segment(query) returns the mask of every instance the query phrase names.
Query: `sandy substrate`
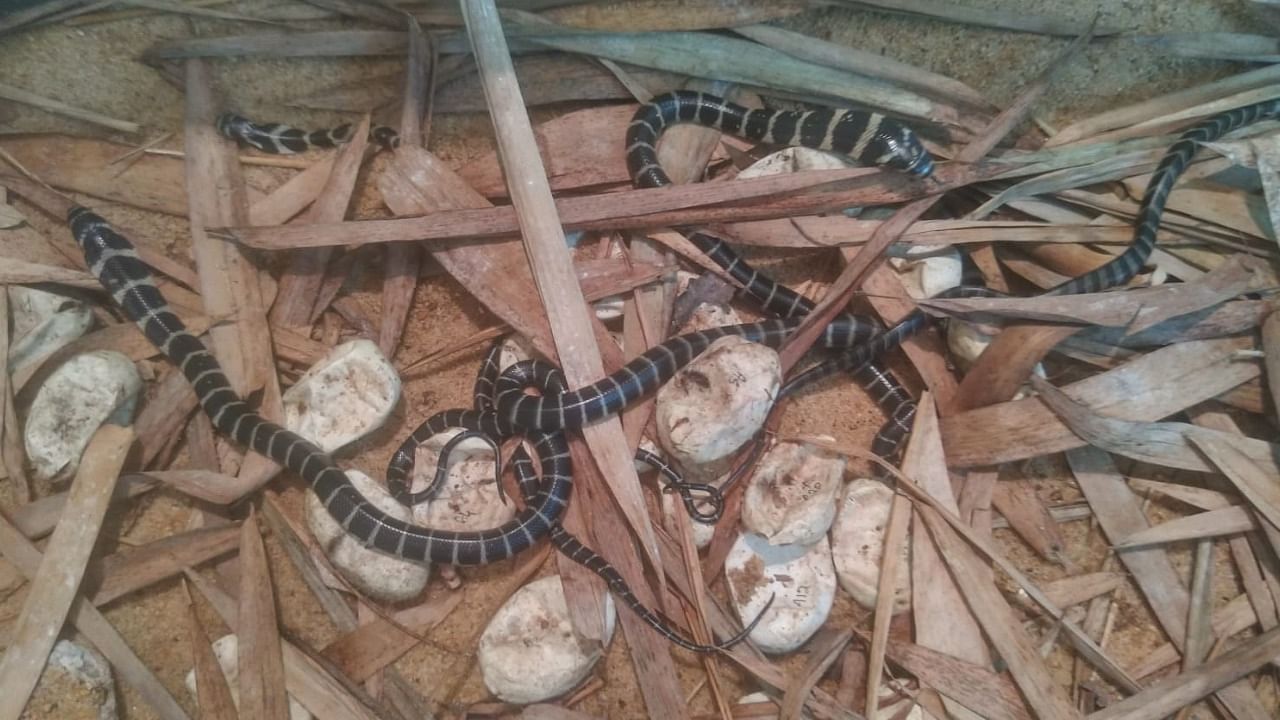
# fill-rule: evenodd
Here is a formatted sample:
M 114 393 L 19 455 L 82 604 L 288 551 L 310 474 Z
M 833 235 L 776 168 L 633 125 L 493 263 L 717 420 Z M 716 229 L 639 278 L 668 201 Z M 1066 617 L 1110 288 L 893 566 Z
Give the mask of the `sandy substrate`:
M 132 141 L 181 130 L 182 93 L 137 58 L 146 47 L 166 39 L 256 31 L 254 26 L 203 19 L 156 16 L 80 27 L 51 27 L 0 39 L 0 81 L 146 126 L 140 137 L 104 136 Z M 964 81 L 1004 104 L 1064 46 L 1066 40 L 978 29 L 874 12 L 828 9 L 791 21 L 793 28 L 907 61 Z M 1097 41 L 1061 72 L 1036 115 L 1052 125 L 1240 70 L 1229 63 L 1154 57 L 1125 39 Z M 510 592 L 510 562 L 463 572 L 465 599 L 456 611 L 396 665 L 446 717 L 488 696 L 473 665 L 476 637 L 493 611 Z M 216 82 L 228 105 L 258 118 L 287 118 L 298 125 L 319 127 L 339 120 L 337 116 L 285 107 L 278 100 L 347 81 L 396 71 L 396 60 L 250 60 L 214 62 Z M 181 682 L 191 662 L 184 625 L 185 599 L 176 582 L 166 582 L 112 604 L 105 614 L 189 711 L 195 709 Z M 1102 23 L 1147 32 L 1254 29 L 1238 3 L 1205 0 L 1060 3 L 1047 0 L 965 0 L 969 5 L 1020 12 L 1046 11 L 1085 21 L 1099 8 Z M 403 402 L 392 422 L 340 460 L 377 478 L 400 438 L 428 415 L 443 408 L 466 406 L 479 352 L 462 356 L 428 373 L 407 377 Z M 452 281 L 436 272 L 420 282 L 398 360 L 412 359 L 453 344 L 491 323 L 489 317 Z M 786 419 L 786 432 L 832 434 L 842 441 L 866 448 L 881 419 L 877 410 L 852 386 L 828 385 L 796 405 Z M 192 505 L 180 495 L 159 492 L 114 513 L 103 535 L 108 549 L 149 542 L 185 529 Z M 320 648 L 337 634 L 277 545 L 268 544 L 283 626 L 297 639 Z M 621 635 L 598 670 L 605 685 L 576 707 L 583 712 L 619 719 L 645 716 Z M 487 117 L 444 116 L 436 119 L 431 150 L 457 164 L 492 148 Z M 1160 641 L 1142 601 L 1131 588 L 1125 588 L 1110 647 L 1122 664 L 1132 662 Z M 18 105 L 0 103 L 0 133 L 52 131 L 103 136 L 101 129 Z M 1067 524 L 1066 562 L 1072 568 L 1098 569 L 1104 545 L 1083 523 Z M 1044 461 L 1018 467 L 1050 505 L 1075 499 L 1075 487 L 1059 480 L 1061 469 Z M 831 280 L 830 265 L 762 257 L 762 264 L 791 285 L 810 279 Z M 1007 553 L 1039 581 L 1063 576 L 1064 569 L 1038 560 L 1011 535 L 998 533 Z M 378 316 L 378 255 L 372 253 L 362 284 L 350 293 L 372 318 Z M 172 240 L 174 253 L 186 253 L 184 222 L 139 214 L 132 221 Z M 702 686 L 703 670 L 689 655 L 677 656 L 686 691 Z M 129 688 L 121 687 L 123 716 L 137 720 L 154 716 Z M 831 622 L 847 623 L 866 614 L 841 593 Z M 301 508 L 301 484 L 291 477 L 272 484 L 293 508 Z M 11 623 L 24 599 L 21 591 L 0 602 L 0 625 Z M 30 718 L 66 718 L 54 702 L 32 702 Z M 1069 679 L 1069 656 L 1057 650 L 1048 661 L 1062 683 Z M 730 667 L 722 666 L 731 699 L 748 690 Z M 704 687 L 690 701 L 695 714 L 715 711 Z M 1233 577 L 1223 572 L 1215 603 L 1237 594 Z M 219 7 L 250 12 L 265 5 L 291 9 L 294 4 L 239 2 Z M 362 195 L 360 212 L 367 216 L 381 212 L 371 188 Z M 277 173 L 254 171 L 249 181 L 269 188 L 280 181 Z M 35 229 L 47 234 L 66 231 L 32 212 Z M 222 627 L 206 607 L 201 615 L 211 629 Z M 0 480 L 0 499 L 9 502 L 12 488 Z M 786 661 L 788 669 L 799 669 L 803 656 Z M 1173 554 L 1185 572 L 1187 553 Z M 434 579 L 431 593 L 450 592 Z

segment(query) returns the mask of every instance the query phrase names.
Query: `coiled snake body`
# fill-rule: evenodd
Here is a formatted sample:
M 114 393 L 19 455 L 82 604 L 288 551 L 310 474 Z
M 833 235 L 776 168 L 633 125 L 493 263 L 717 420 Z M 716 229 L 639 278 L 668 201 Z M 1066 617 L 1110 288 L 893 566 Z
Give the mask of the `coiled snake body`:
M 528 505 L 499 528 L 478 532 L 451 532 L 418 527 L 387 516 L 366 500 L 326 454 L 309 441 L 263 418 L 239 397 L 213 357 L 170 309 L 130 242 L 92 211 L 74 205 L 67 218 L 88 266 L 124 313 L 176 365 L 194 387 L 200 406 L 222 434 L 280 463 L 308 482 L 323 504 L 344 529 L 367 546 L 405 559 L 467 565 L 491 562 L 517 554 L 548 534 L 574 559 L 606 578 L 614 590 L 621 592 L 603 561 L 565 535 L 557 522 L 573 488 L 568 456 L 560 429 L 577 427 L 611 413 L 660 384 L 717 338 L 734 333 L 762 343 L 778 344 L 795 325 L 796 320 L 780 320 L 685 335 L 652 349 L 615 374 L 586 388 L 532 398 L 521 391 L 538 374 L 534 365 L 509 370 L 499 382 L 493 408 L 453 412 L 441 422 L 503 437 L 517 431 L 534 431 L 532 443 L 542 466 L 537 480 L 527 455 L 515 462 Z M 857 158 L 926 176 L 933 164 L 909 130 L 875 114 L 852 112 L 768 113 L 749 111 L 708 95 L 683 93 L 663 97 L 640 111 L 627 134 L 628 160 L 637 184 L 660 185 L 668 182 L 657 163 L 654 145 L 662 129 L 677 122 L 698 122 L 761 141 L 792 142 L 844 151 Z M 1053 295 L 1097 291 L 1129 281 L 1149 258 L 1167 196 L 1199 145 L 1259 119 L 1280 115 L 1280 101 L 1269 101 L 1219 115 L 1185 132 L 1161 162 L 1142 201 L 1132 246 L 1106 265 L 1050 291 Z M 837 319 L 824 333 L 823 346 L 855 349 L 814 369 L 817 373 L 869 367 L 876 353 L 891 347 L 924 324 L 922 313 L 881 334 L 876 324 L 848 314 Z M 755 272 L 721 242 L 703 235 L 698 245 L 745 286 L 747 293 L 769 310 L 794 319 L 812 308 L 802 297 Z M 270 129 L 256 135 L 267 152 L 341 141 L 342 134 L 287 133 L 278 126 L 253 126 Z M 877 369 L 870 384 L 888 388 L 886 398 L 902 407 L 911 401 L 888 375 Z M 905 420 L 908 431 L 910 412 L 894 411 L 890 422 Z M 240 126 L 238 139 L 249 142 L 251 124 Z M 724 646 L 698 646 L 663 632 L 685 646 L 701 650 Z
M 862 164 L 874 164 L 899 169 L 922 178 L 932 174 L 933 159 L 909 128 L 880 114 L 854 110 L 776 111 L 752 110 L 705 93 L 682 91 L 658 97 L 635 113 L 626 134 L 627 167 L 635 187 L 662 187 L 672 183 L 658 161 L 656 143 L 666 128 L 677 124 L 693 123 L 738 135 L 754 142 L 799 146 L 841 153 Z M 691 229 L 684 234 L 739 284 L 744 294 L 767 312 L 786 318 L 804 317 L 813 309 L 813 302 L 757 271 L 720 239 Z M 852 367 L 856 381 L 874 398 L 888 417 L 871 445 L 875 454 L 888 460 L 896 455 L 911 428 L 916 406 L 912 397 L 887 369 L 870 360 Z M 879 328 L 875 319 L 848 315 L 868 327 Z

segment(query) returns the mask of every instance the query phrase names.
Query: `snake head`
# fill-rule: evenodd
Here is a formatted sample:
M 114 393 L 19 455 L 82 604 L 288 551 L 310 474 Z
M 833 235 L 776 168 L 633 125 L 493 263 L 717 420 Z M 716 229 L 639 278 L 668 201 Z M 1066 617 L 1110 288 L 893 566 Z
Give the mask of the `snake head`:
M 922 178 L 931 176 L 934 168 L 933 158 L 921 142 L 917 134 L 908 127 L 894 120 L 887 119 L 883 121 L 877 138 L 881 146 L 881 154 L 875 161 L 877 165 L 892 167 Z

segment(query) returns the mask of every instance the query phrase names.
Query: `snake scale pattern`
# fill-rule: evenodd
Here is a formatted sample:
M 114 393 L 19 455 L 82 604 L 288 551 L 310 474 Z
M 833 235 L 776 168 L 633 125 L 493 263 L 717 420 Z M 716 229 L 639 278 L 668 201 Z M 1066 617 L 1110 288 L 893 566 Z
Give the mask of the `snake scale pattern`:
M 284 155 L 294 154 L 317 148 L 326 149 L 333 148 L 350 141 L 353 133 L 352 124 L 343 124 L 332 128 L 310 132 L 279 123 L 257 123 L 237 114 L 228 112 L 219 115 L 215 122 L 215 127 L 224 137 L 266 153 Z M 384 150 L 393 150 L 400 145 L 399 132 L 387 126 L 372 126 L 369 132 L 369 139 Z
M 636 111 L 626 134 L 627 167 L 635 187 L 662 187 L 673 183 L 658 162 L 656 144 L 665 129 L 677 124 L 692 123 L 738 135 L 753 142 L 800 146 L 843 154 L 860 163 L 895 168 L 920 177 L 930 176 L 934 162 L 910 128 L 877 113 L 852 110 L 778 111 L 752 110 L 706 93 L 683 91 L 661 96 Z M 684 231 L 689 240 L 736 281 L 744 294 L 764 311 L 785 318 L 800 318 L 812 311 L 813 302 L 754 269 L 721 239 L 693 230 Z M 873 441 L 872 452 L 888 460 L 897 455 L 912 426 L 916 405 L 912 397 L 886 368 L 871 360 L 852 367 L 854 378 L 885 412 L 887 419 Z M 880 325 L 872 318 L 850 315 L 846 316 L 877 331 Z
M 541 464 L 538 471 L 527 453 L 518 453 L 513 460 L 526 505 L 511 522 L 482 532 L 448 532 L 419 527 L 386 516 L 364 498 L 331 459 L 314 444 L 260 416 L 237 395 L 214 357 L 171 311 L 130 242 L 89 209 L 73 205 L 66 218 L 88 266 L 123 312 L 192 384 L 201 407 L 222 434 L 278 462 L 305 480 L 342 527 L 369 547 L 410 560 L 472 565 L 512 557 L 547 535 L 564 552 L 604 578 L 629 606 L 675 642 L 699 651 L 724 647 L 748 633 L 755 621 L 728 643 L 702 646 L 685 640 L 637 602 L 615 570 L 562 529 L 557 522 L 571 495 L 572 474 L 563 432 L 615 412 L 665 381 L 718 337 L 734 334 L 776 346 L 812 306 L 803 297 L 756 272 L 720 240 L 694 232 L 690 238 L 729 273 L 761 307 L 785 319 L 685 335 L 653 348 L 613 375 L 584 388 L 566 392 L 562 381 L 535 363 L 520 364 L 490 384 L 493 394 L 473 411 L 445 411 L 438 422 L 495 438 L 525 432 Z M 933 161 L 908 128 L 875 113 L 827 110 L 792 112 L 749 110 L 704 93 L 676 93 L 658 98 L 638 112 L 627 133 L 627 161 L 636 185 L 651 188 L 671 183 L 657 162 L 656 143 L 666 126 L 692 121 L 761 142 L 793 144 L 844 153 L 856 160 L 896 168 L 922 177 L 930 174 Z M 1166 199 L 1200 144 L 1261 119 L 1280 116 L 1280 101 L 1268 101 L 1221 114 L 1186 131 L 1165 155 L 1144 194 L 1131 247 L 1107 264 L 1049 291 L 1048 295 L 1094 292 L 1126 283 L 1140 270 L 1151 253 Z M 823 346 L 851 350 L 811 371 L 817 373 L 851 370 L 869 386 L 883 389 L 881 401 L 890 411 L 890 428 L 876 439 L 880 450 L 892 454 L 908 429 L 915 405 L 892 377 L 874 364 L 874 358 L 923 326 L 925 316 L 918 312 L 886 332 L 865 318 L 844 314 L 824 331 Z M 227 113 L 216 123 L 221 134 L 266 152 L 287 153 L 349 141 L 350 127 L 310 133 L 277 124 L 260 125 Z M 373 137 L 379 144 L 392 147 L 399 139 L 390 129 Z M 523 394 L 531 384 L 547 392 L 539 398 Z
M 1055 296 L 1099 292 L 1128 283 L 1142 270 L 1155 247 L 1161 218 L 1170 193 L 1202 144 L 1215 141 L 1228 133 L 1260 121 L 1280 117 L 1280 99 L 1273 99 L 1227 111 L 1211 117 L 1184 131 L 1166 151 L 1148 183 L 1138 209 L 1132 240 L 1124 251 L 1101 266 L 1046 291 L 1042 295 Z M 882 336 L 847 353 L 818 364 L 788 381 L 781 394 L 793 392 L 833 374 L 857 368 L 869 362 L 883 352 L 899 344 L 928 325 L 928 317 L 923 311 L 915 310 Z M 999 294 L 985 288 L 959 287 L 939 297 L 991 297 Z

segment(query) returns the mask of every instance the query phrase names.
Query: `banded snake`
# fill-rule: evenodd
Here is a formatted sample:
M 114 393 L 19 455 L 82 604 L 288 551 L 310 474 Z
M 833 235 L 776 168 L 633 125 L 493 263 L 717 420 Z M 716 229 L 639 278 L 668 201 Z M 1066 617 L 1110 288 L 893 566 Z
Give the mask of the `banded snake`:
M 371 547 L 412 560 L 472 564 L 507 558 L 533 544 L 542 534 L 552 534 L 572 486 L 572 477 L 558 470 L 567 457 L 552 439 L 534 443 L 542 464 L 542 480 L 535 490 L 531 480 L 522 481 L 531 504 L 498 529 L 469 533 L 438 531 L 403 523 L 380 512 L 356 491 L 336 464 L 314 444 L 261 417 L 237 396 L 215 359 L 170 309 L 130 242 L 87 208 L 72 206 L 66 218 L 90 268 L 121 309 L 193 384 L 199 403 L 220 433 L 277 461 L 307 481 L 328 510 L 347 531 Z M 926 175 L 932 162 L 908 130 L 871 113 L 819 111 L 800 113 L 749 111 L 704 94 L 678 94 L 660 98 L 640 111 L 627 134 L 628 161 L 637 184 L 666 185 L 653 148 L 662 129 L 677 122 L 698 122 L 765 142 L 798 140 L 820 148 L 859 150 L 856 157 Z M 1268 101 L 1221 114 L 1185 132 L 1161 161 L 1142 200 L 1133 243 L 1124 253 L 1101 267 L 1049 291 L 1050 295 L 1097 291 L 1125 283 L 1141 269 L 1154 246 L 1159 220 L 1170 191 L 1200 145 L 1239 127 L 1280 114 L 1280 101 Z M 525 399 L 498 394 L 496 418 L 505 414 L 510 421 L 555 417 L 562 428 L 620 410 L 607 404 L 612 397 L 626 402 L 648 390 L 702 349 L 687 335 L 651 350 L 643 364 L 574 392 L 551 396 L 570 399 L 548 403 L 547 398 Z M 808 312 L 802 297 L 756 273 L 717 239 L 707 238 L 699 246 L 746 287 L 748 294 L 767 308 L 789 314 Z M 825 331 L 867 341 L 868 327 L 877 339 L 816 369 L 828 372 L 867 367 L 876 353 L 892 346 L 923 325 L 923 314 L 918 312 L 885 333 L 850 315 L 842 331 Z M 788 323 L 772 321 L 741 331 L 744 336 L 768 340 L 788 331 Z M 500 384 L 520 385 L 525 381 L 512 374 Z M 576 557 L 576 548 L 569 555 L 598 573 L 602 570 Z M 525 460 L 518 460 L 524 477 L 531 477 Z M 302 135 L 308 144 L 317 139 L 314 133 Z M 277 133 L 274 137 L 296 139 L 291 133 Z

